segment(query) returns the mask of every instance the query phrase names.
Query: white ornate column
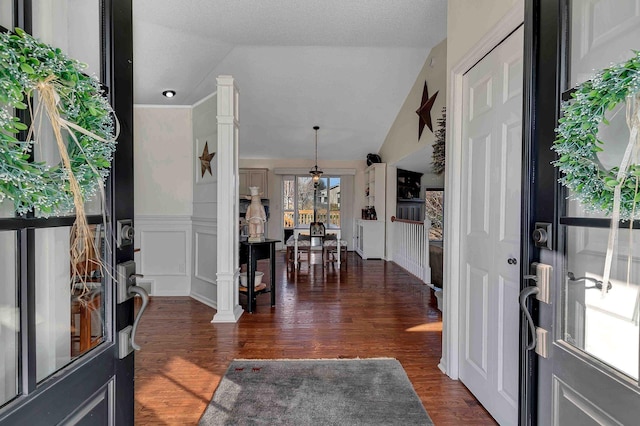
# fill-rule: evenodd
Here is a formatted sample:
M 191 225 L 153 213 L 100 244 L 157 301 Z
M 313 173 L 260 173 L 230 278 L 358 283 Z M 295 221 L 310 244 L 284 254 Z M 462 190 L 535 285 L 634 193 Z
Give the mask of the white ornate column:
M 239 263 L 239 198 L 238 175 L 238 91 L 231 76 L 218 76 L 217 81 L 217 105 L 218 139 L 217 148 L 218 162 L 217 175 L 218 181 L 217 206 L 217 311 L 211 322 L 221 323 L 237 322 L 243 311 L 239 304 L 238 285 Z

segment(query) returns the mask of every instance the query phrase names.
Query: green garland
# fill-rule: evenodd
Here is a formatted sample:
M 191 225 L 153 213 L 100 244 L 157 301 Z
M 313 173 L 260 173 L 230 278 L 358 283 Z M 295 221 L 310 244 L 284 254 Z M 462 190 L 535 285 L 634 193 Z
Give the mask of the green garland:
M 576 197 L 591 211 L 602 211 L 609 214 L 613 210 L 614 189 L 619 183 L 617 179 L 618 166 L 608 170 L 603 167 L 596 154 L 603 151 L 604 142 L 598 138 L 598 127 L 600 123 L 609 124 L 604 116 L 606 111 L 614 109 L 619 103 L 638 95 L 640 91 L 640 52 L 634 51 L 635 56 L 623 63 L 613 65 L 600 71 L 591 79 L 577 86 L 571 100 L 562 104 L 562 117 L 556 130 L 556 139 L 552 148 L 558 153 L 558 159 L 553 163 L 564 175 L 559 181 L 572 191 Z M 640 164 L 631 164 L 626 172 L 626 177 L 621 188 L 621 199 L 620 214 L 622 219 L 629 219 L 632 215 L 638 216 L 636 202 L 640 207 L 640 194 L 637 190 L 640 176 Z
M 433 145 L 432 160 L 432 171 L 437 175 L 443 174 L 445 170 L 445 160 L 446 138 L 446 107 L 442 107 L 442 116 L 437 121 L 438 127 L 435 133 L 435 140 Z
M 103 95 L 98 80 L 83 73 L 84 65 L 77 61 L 69 58 L 60 50 L 37 40 L 17 27 L 14 33 L 0 33 L 0 202 L 6 197 L 14 201 L 16 213 L 23 214 L 32 210 L 38 217 L 72 212 L 74 207 L 73 194 L 70 187 L 68 170 L 61 164 L 51 166 L 44 163 L 32 161 L 33 140 L 20 141 L 14 135 L 29 128 L 10 113 L 15 109 L 29 109 L 29 100 L 45 81 L 50 81 L 59 98 L 57 108 L 61 118 L 87 131 L 92 135 L 73 129 L 76 141 L 67 133 L 67 146 L 72 172 L 77 180 L 85 200 L 96 192 L 107 177 L 115 148 L 113 111 L 108 101 Z M 33 127 L 38 127 L 38 118 Z

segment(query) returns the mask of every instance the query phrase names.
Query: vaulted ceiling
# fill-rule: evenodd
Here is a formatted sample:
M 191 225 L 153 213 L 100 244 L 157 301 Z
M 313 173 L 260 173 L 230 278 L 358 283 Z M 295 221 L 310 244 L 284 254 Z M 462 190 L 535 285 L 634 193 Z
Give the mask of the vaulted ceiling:
M 134 0 L 134 102 L 139 105 L 192 105 L 215 91 L 216 76 L 234 75 L 240 91 L 240 156 L 244 158 L 309 158 L 313 155 L 314 125 L 320 126 L 318 141 L 318 160 L 364 159 L 368 152 L 377 152 L 427 57 L 431 48 L 446 37 L 446 0 L 181 0 Z M 178 94 L 169 100 L 160 94 L 167 89 L 174 89 Z

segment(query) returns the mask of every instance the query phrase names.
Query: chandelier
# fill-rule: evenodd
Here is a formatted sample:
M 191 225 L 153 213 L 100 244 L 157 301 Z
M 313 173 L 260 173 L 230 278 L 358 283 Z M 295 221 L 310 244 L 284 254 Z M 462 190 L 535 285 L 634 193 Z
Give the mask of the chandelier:
M 308 172 L 312 175 L 312 180 L 315 186 L 319 185 L 318 184 L 319 180 L 323 173 L 322 171 L 318 169 L 317 160 L 317 154 L 318 134 L 319 126 L 314 126 L 313 128 L 315 131 L 315 165 L 313 169 Z

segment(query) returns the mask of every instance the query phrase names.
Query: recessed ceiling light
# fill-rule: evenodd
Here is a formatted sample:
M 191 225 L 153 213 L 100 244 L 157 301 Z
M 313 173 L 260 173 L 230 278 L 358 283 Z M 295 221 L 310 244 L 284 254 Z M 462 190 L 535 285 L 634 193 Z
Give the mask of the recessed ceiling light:
M 176 94 L 177 93 L 173 90 L 166 90 L 161 93 L 165 96 L 165 97 L 170 98 L 174 97 Z

